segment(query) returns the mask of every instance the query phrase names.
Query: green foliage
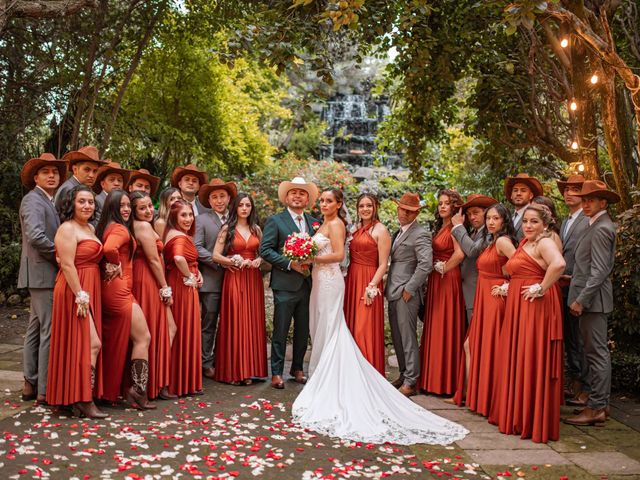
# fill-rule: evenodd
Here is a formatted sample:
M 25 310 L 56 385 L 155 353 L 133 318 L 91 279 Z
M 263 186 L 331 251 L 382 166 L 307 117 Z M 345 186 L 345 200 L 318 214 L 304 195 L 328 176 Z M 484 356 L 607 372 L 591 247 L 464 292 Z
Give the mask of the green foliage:
M 6 243 L 4 242 L 0 244 L 0 258 L 2 258 L 2 262 L 0 262 L 0 291 L 10 293 L 14 291 L 17 284 L 17 280 L 20 264 L 21 246 L 19 242 L 14 242 Z
M 327 124 L 317 118 L 313 118 L 305 123 L 302 128 L 296 130 L 287 146 L 287 150 L 300 158 L 318 158 L 320 145 L 328 143 L 328 139 L 324 134 L 327 128 Z
M 270 161 L 253 173 L 243 178 L 238 184 L 239 191 L 244 191 L 252 195 L 259 211 L 260 219 L 265 219 L 283 208 L 278 199 L 278 185 L 283 181 L 290 180 L 297 176 L 301 176 L 307 181 L 314 181 L 320 190 L 333 187 L 343 190 L 347 189 L 353 183 L 353 179 L 346 165 L 336 162 L 301 159 L 292 154 L 288 154 L 281 159 Z
M 612 371 L 612 389 L 619 391 L 633 393 L 640 393 L 640 355 L 637 351 L 629 350 L 614 349 L 611 353 Z
M 618 345 L 636 348 L 640 339 L 640 270 L 637 265 L 640 254 L 640 204 L 636 204 L 634 207 L 621 213 L 618 217 L 618 235 L 616 249 L 616 259 L 612 279 L 615 296 L 615 308 L 610 323 L 613 341 Z

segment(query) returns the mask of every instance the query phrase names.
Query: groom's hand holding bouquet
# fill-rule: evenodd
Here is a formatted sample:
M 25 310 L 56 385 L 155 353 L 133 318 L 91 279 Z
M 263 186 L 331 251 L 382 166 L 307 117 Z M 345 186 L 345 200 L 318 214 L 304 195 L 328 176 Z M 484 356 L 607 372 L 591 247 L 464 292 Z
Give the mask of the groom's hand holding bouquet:
M 291 269 L 292 268 L 306 276 L 310 275 L 309 264 L 316 256 L 318 249 L 317 245 L 307 233 L 301 233 L 295 232 L 288 236 L 283 247 L 283 256 L 292 261 Z M 296 267 L 300 266 L 300 271 Z M 297 265 L 293 265 L 295 261 Z

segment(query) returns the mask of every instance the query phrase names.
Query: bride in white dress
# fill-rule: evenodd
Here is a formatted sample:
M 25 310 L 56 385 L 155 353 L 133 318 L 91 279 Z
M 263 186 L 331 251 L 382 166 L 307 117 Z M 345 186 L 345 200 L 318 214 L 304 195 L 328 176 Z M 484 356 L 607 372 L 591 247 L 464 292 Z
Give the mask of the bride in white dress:
M 339 190 L 332 189 L 323 192 L 320 198 L 320 207 L 324 217 L 324 223 L 313 237 L 319 248 L 312 271 L 312 288 L 309 307 L 312 350 L 309 369 L 310 379 L 293 404 L 292 411 L 294 421 L 304 427 L 326 435 L 354 441 L 370 443 L 381 443 L 388 442 L 405 445 L 419 443 L 445 445 L 461 439 L 469 432 L 464 427 L 436 415 L 422 408 L 396 390 L 362 355 L 347 326 L 343 312 L 344 292 L 345 286 L 339 263 L 343 259 L 346 230 L 344 221 L 338 216 L 344 198 Z

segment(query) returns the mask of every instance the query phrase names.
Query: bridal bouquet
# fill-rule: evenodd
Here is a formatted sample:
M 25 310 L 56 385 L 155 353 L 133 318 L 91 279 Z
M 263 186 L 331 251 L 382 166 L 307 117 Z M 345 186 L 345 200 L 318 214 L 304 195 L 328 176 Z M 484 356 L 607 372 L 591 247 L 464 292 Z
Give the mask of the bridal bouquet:
M 297 232 L 288 236 L 283 247 L 283 256 L 292 261 L 302 262 L 313 259 L 317 253 L 319 247 L 307 233 L 297 233 Z

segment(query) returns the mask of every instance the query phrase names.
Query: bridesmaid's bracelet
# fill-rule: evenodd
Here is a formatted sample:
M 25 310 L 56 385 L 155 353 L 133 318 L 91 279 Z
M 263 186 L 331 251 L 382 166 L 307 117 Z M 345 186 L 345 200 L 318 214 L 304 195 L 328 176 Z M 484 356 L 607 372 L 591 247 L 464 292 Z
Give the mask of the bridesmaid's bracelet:
M 161 298 L 161 299 L 166 300 L 171 298 L 172 296 L 172 289 L 169 285 L 165 287 L 159 289 L 159 294 Z
M 192 287 L 197 287 L 197 280 L 196 275 L 192 273 L 188 276 L 184 276 L 183 279 L 183 283 L 185 286 Z
M 88 305 L 90 301 L 90 297 L 89 293 L 83 290 L 80 290 L 76 293 L 75 298 L 75 303 L 78 305 Z

